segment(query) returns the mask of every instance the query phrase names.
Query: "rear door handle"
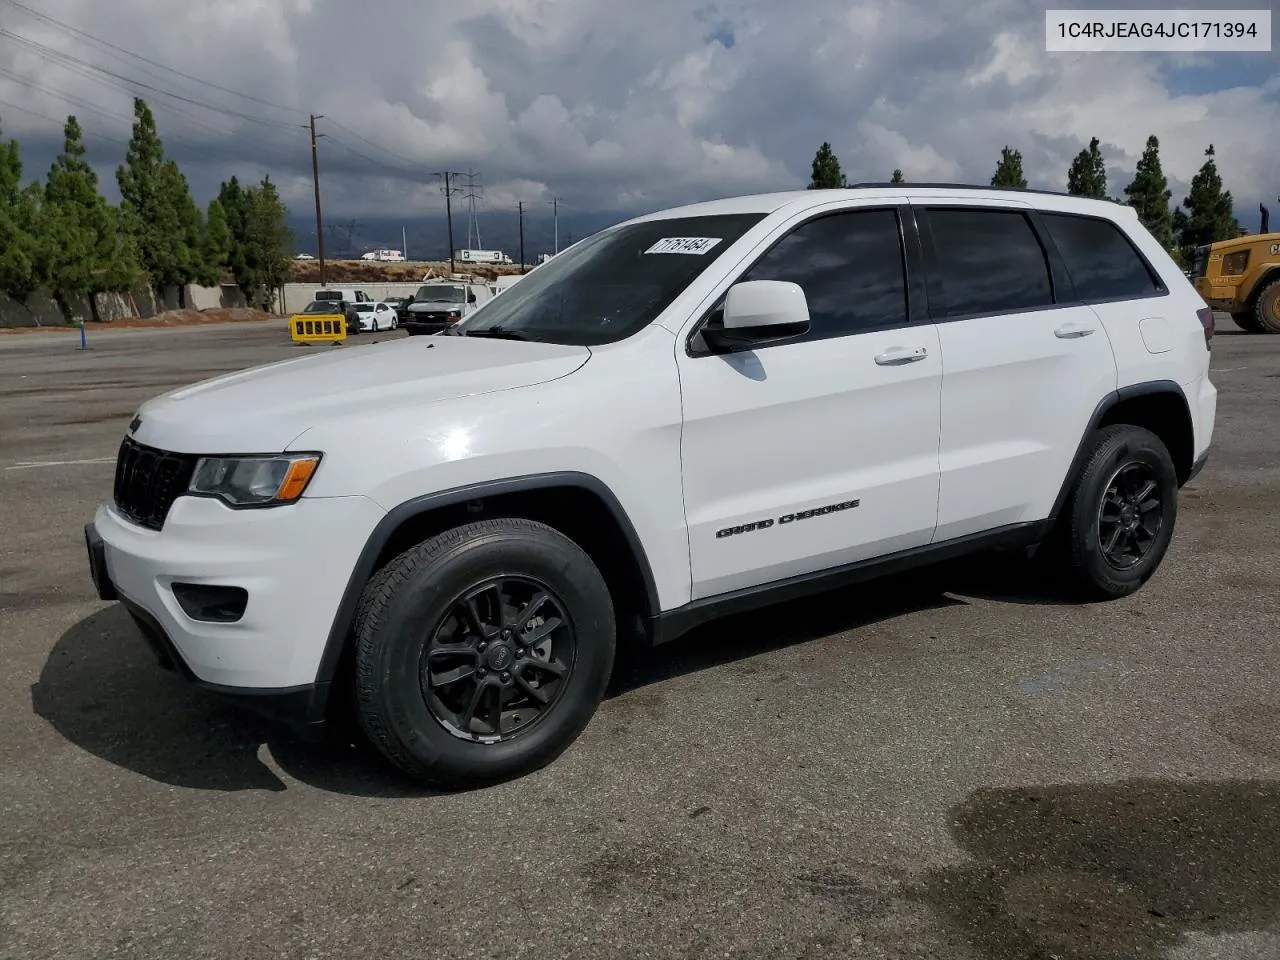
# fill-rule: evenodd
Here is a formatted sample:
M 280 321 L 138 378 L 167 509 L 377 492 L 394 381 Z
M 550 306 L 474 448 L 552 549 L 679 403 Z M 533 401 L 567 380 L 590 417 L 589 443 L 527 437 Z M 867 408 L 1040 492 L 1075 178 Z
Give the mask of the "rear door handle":
M 1059 338 L 1064 339 L 1081 338 L 1089 335 L 1095 332 L 1095 327 L 1073 322 L 1068 322 L 1059 327 L 1054 330 L 1054 335 Z
M 927 357 L 927 349 L 923 347 L 912 349 L 898 346 L 890 348 L 874 357 L 875 363 L 879 365 L 901 365 L 922 360 Z

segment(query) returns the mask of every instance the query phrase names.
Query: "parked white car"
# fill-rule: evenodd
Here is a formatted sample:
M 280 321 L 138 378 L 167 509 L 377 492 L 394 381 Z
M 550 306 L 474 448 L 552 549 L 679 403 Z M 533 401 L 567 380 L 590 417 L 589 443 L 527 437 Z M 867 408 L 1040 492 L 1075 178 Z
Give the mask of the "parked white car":
M 362 330 L 375 332 L 398 329 L 399 324 L 398 316 L 395 309 L 387 303 L 382 301 L 374 302 L 357 302 L 352 305 L 359 318 Z
M 731 198 L 645 215 L 581 240 L 441 336 L 331 352 L 233 373 L 161 395 L 140 407 L 119 447 L 114 490 L 85 529 L 90 571 L 101 599 L 121 601 L 163 659 L 194 683 L 318 730 L 335 703 L 351 703 L 370 742 L 410 776 L 452 787 L 491 783 L 547 765 L 582 733 L 605 692 L 620 645 L 668 643 L 704 621 L 986 548 L 1002 548 L 1045 562 L 1046 577 L 1097 601 L 1134 594 L 1158 571 L 1178 521 L 1179 491 L 1204 466 L 1214 436 L 1217 392 L 1209 376 L 1214 315 L 1131 207 L 1102 200 L 986 187 L 886 185 Z

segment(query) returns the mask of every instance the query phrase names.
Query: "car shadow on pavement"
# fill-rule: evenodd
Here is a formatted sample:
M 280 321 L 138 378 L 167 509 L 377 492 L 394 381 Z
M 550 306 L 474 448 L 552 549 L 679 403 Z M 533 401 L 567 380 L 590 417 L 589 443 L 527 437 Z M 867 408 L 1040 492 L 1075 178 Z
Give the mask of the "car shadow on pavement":
M 264 743 L 271 759 L 288 775 L 315 788 L 349 795 L 386 797 L 431 795 L 432 791 L 414 783 L 368 751 L 341 742 L 306 743 L 279 726 L 194 689 L 176 675 L 161 668 L 123 608 L 114 604 L 77 623 L 60 638 L 32 689 L 33 710 L 73 744 L 106 761 L 164 784 L 206 790 L 286 790 L 286 784 L 262 757 Z
M 1240 956 L 1273 956 L 1280 930 L 1280 782 L 1248 780 L 1209 782 L 1134 779 L 1118 783 L 977 790 L 952 811 L 950 830 L 969 861 L 927 872 L 906 883 L 902 896 L 930 906 L 954 939 L 968 944 L 978 957 L 1077 960 L 1157 960 L 1187 939 L 1228 935 L 1267 940 L 1261 951 L 1241 949 Z
M 318 789 L 355 796 L 420 797 L 434 793 L 387 764 L 346 723 L 320 744 L 302 741 L 286 729 L 191 688 L 184 680 L 160 667 L 123 608 L 113 604 L 75 625 L 60 638 L 32 689 L 33 710 L 71 742 L 106 761 L 165 784 L 207 790 L 287 789 L 267 758 L 289 776 Z M 936 566 L 765 608 L 705 625 L 670 646 L 620 656 L 607 697 L 674 677 L 866 626 L 911 612 L 966 603 L 948 592 L 958 581 L 958 567 Z M 962 579 L 974 596 L 985 582 L 992 592 L 1008 575 L 1002 561 L 973 558 Z
M 992 552 L 972 555 L 960 561 L 936 564 L 872 581 L 754 610 L 700 626 L 671 644 L 621 657 L 608 695 L 617 696 L 651 683 L 871 625 L 913 612 L 967 604 L 970 598 L 1035 605 L 1072 605 L 1077 603 L 1044 579 L 1044 573 L 1019 556 Z

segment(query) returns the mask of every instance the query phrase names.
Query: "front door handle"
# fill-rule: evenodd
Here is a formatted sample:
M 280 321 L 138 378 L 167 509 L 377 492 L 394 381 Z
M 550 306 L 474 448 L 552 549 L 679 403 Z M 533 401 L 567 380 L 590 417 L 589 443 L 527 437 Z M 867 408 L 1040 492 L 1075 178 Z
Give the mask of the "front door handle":
M 927 349 L 923 347 L 912 349 L 898 346 L 890 348 L 874 357 L 875 363 L 879 365 L 900 365 L 920 361 L 927 357 Z
M 1059 338 L 1064 339 L 1081 338 L 1089 335 L 1095 332 L 1096 327 L 1084 325 L 1080 323 L 1068 322 L 1059 327 L 1054 330 L 1054 335 Z

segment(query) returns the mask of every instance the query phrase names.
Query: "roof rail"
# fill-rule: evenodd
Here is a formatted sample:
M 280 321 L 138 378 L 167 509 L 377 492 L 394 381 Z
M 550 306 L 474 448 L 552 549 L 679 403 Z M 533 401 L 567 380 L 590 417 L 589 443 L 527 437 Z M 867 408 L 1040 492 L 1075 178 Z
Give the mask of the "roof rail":
M 967 183 L 935 182 L 900 182 L 884 181 L 882 182 L 861 182 L 848 185 L 849 189 L 885 188 L 898 189 L 910 187 L 915 188 L 930 188 L 1013 192 L 1055 196 L 1077 196 L 1065 191 L 1057 191 L 1026 187 L 997 186 Z M 1108 198 L 1089 198 L 1084 197 L 1080 199 L 1102 199 L 1108 202 L 1116 202 Z

